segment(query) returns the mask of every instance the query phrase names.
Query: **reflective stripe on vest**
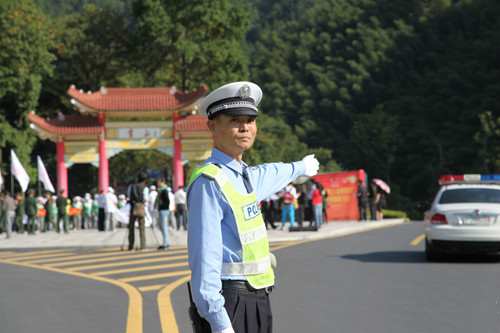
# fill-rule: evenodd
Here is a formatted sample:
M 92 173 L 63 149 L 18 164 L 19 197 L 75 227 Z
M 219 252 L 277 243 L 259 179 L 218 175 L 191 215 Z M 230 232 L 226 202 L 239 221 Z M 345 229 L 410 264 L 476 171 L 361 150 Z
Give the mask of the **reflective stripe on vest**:
M 242 194 L 235 190 L 222 170 L 217 165 L 209 164 L 194 170 L 190 180 L 190 185 L 198 177 L 202 175 L 215 181 L 228 202 L 234 215 L 242 248 L 242 256 L 243 262 L 222 262 L 221 275 L 240 275 L 245 276 L 250 285 L 257 289 L 268 287 L 274 285 L 274 274 L 271 262 L 267 233 L 260 209 L 256 199 L 255 191 L 249 194 Z

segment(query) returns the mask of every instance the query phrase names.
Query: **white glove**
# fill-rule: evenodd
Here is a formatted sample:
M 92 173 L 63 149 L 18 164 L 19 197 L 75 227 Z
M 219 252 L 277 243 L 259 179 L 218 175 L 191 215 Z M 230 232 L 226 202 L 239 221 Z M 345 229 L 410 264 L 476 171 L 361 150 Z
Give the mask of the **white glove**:
M 302 160 L 305 164 L 306 166 L 306 170 L 304 174 L 306 176 L 312 177 L 313 176 L 317 174 L 319 167 L 319 162 L 314 156 L 314 154 L 310 155 L 306 155 Z

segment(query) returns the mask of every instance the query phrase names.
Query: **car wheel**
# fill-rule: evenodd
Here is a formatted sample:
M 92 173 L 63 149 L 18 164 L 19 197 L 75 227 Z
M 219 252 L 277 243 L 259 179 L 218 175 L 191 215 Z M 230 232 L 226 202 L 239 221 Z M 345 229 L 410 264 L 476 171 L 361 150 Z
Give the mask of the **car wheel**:
M 427 238 L 425 238 L 425 257 L 427 261 L 436 261 L 438 258 L 438 254 L 436 248 L 429 242 Z

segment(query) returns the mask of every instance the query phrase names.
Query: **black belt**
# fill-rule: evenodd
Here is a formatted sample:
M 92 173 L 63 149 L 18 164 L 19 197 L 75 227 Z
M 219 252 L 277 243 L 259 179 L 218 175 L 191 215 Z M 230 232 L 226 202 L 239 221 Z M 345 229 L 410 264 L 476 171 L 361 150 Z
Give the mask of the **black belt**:
M 262 292 L 266 292 L 264 293 L 270 294 L 274 288 L 274 286 L 272 286 L 260 289 L 256 289 L 251 286 L 247 281 L 237 280 L 222 280 L 222 289 L 225 290 L 241 290 L 259 293 Z

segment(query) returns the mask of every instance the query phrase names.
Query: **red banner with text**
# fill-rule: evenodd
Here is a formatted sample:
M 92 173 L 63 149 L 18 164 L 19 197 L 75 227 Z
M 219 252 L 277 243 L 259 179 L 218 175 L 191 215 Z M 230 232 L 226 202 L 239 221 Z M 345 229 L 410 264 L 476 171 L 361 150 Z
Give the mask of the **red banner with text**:
M 358 220 L 360 215 L 359 214 L 357 194 L 358 186 L 358 181 L 360 178 L 363 182 L 365 177 L 365 172 L 361 168 L 361 170 L 333 173 L 325 173 L 316 175 L 313 178 L 323 185 L 326 190 L 328 195 L 327 200 L 327 215 L 328 221 L 337 221 Z

